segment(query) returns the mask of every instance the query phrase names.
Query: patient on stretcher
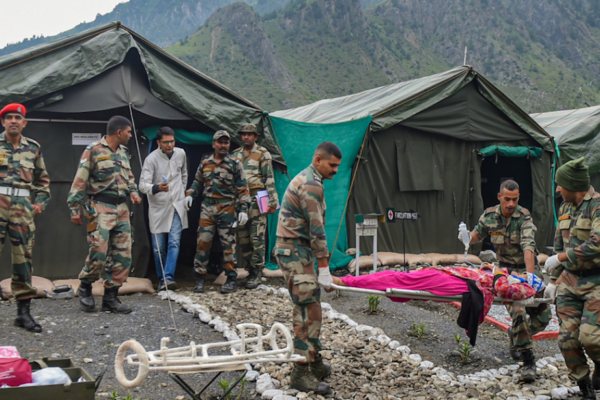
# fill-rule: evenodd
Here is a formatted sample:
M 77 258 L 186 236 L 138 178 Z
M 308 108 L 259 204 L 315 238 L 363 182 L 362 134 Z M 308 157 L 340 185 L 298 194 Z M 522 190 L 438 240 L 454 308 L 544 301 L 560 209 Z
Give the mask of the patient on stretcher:
M 345 286 L 384 291 L 389 288 L 426 291 L 438 296 L 450 296 L 463 295 L 463 307 L 465 295 L 473 294 L 472 298 L 479 313 L 478 323 L 482 323 L 490 308 L 496 296 L 509 300 L 522 300 L 536 295 L 536 290 L 541 293 L 544 287 L 543 283 L 540 278 L 514 272 L 510 275 L 507 270 L 487 263 L 480 269 L 473 269 L 461 267 L 430 267 L 411 272 L 385 271 L 359 276 L 333 277 L 333 283 L 339 286 Z M 411 300 L 408 298 L 389 297 L 394 302 L 405 302 Z M 528 278 L 532 285 L 528 284 Z

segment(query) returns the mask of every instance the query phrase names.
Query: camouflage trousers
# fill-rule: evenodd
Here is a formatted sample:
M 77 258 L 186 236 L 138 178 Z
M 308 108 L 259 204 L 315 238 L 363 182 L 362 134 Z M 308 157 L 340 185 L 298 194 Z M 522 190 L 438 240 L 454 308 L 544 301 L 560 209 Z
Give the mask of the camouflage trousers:
M 11 291 L 17 300 L 25 300 L 35 297 L 37 292 L 36 288 L 32 286 L 32 253 L 34 238 L 35 227 L 33 219 L 34 213 L 29 197 L 10 196 L 0 195 L 0 252 L 1 254 L 8 233 L 9 239 L 11 244 L 12 266 L 12 274 Z
M 127 278 L 132 264 L 132 255 L 131 250 L 132 244 L 131 229 L 129 211 L 126 203 L 115 206 L 89 200 L 85 205 L 85 216 L 87 220 L 87 238 L 89 249 L 89 253 L 85 261 L 85 265 L 79 275 L 81 281 L 90 284 L 101 278 L 103 271 L 106 278 L 104 288 L 121 287 Z
M 580 278 L 565 271 L 557 281 L 557 312 L 560 322 L 559 338 L 558 343 L 569 372 L 569 378 L 575 381 L 580 381 L 589 375 L 590 369 L 587 363 L 586 353 L 593 361 L 600 361 L 600 328 L 599 324 L 600 302 L 600 276 L 582 277 Z
M 506 308 L 512 319 L 512 326 L 515 348 L 519 351 L 529 349 L 533 349 L 533 336 L 538 333 L 544 331 L 548 325 L 552 315 L 551 309 L 547 304 L 543 304 L 537 307 L 533 307 L 515 306 L 507 303 Z M 542 278 L 543 276 L 537 265 L 536 266 L 535 272 L 538 277 Z M 519 273 L 525 273 L 525 270 L 515 270 Z
M 234 253 L 235 247 L 235 238 L 234 229 L 232 226 L 236 219 L 235 208 L 235 202 L 228 199 L 224 202 L 220 202 L 217 200 L 205 199 L 202 205 L 197 237 L 197 249 L 194 264 L 194 270 L 201 275 L 206 275 L 213 238 L 216 230 L 217 231 L 223 250 L 223 265 L 227 276 L 236 276 Z
M 251 206 L 248 215 L 248 222 L 243 226 L 238 227 L 237 231 L 238 237 L 238 244 L 240 247 L 242 255 L 246 262 L 246 267 L 247 271 L 256 270 L 259 272 L 264 268 L 265 262 L 265 241 L 267 218 L 267 214 L 261 214 L 255 198 L 251 201 Z
M 291 298 L 294 304 L 293 313 L 294 347 L 294 353 L 305 357 L 308 363 L 314 362 L 316 354 L 320 351 L 322 346 L 319 338 L 321 329 L 322 315 L 320 296 L 321 290 L 318 284 L 315 269 L 314 257 L 309 243 L 301 243 L 297 240 L 278 238 L 274 251 L 277 262 L 284 275 Z

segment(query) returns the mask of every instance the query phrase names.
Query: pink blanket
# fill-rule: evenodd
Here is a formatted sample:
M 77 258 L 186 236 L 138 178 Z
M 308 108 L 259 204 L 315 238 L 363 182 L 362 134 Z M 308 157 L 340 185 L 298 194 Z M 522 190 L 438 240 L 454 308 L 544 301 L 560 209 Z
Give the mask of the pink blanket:
M 384 291 L 389 288 L 416 290 L 423 290 L 439 296 L 448 296 L 459 295 L 469 291 L 466 281 L 457 277 L 445 274 L 436 270 L 424 269 L 425 270 L 414 271 L 410 273 L 385 270 L 378 273 L 356 277 L 352 275 L 341 277 L 342 280 L 347 286 Z M 393 302 L 406 302 L 410 300 L 405 298 L 389 297 Z

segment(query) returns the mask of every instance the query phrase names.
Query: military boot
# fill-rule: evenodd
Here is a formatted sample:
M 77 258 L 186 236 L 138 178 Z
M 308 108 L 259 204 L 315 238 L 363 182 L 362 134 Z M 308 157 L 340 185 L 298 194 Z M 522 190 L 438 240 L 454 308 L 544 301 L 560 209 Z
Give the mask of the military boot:
M 324 382 L 320 382 L 310 370 L 308 364 L 300 364 L 296 363 L 290 377 L 290 384 L 292 388 L 304 392 L 313 392 L 316 394 L 324 394 L 330 391 L 330 386 Z
M 330 376 L 331 374 L 331 367 L 330 363 L 323 362 L 323 358 L 319 353 L 315 357 L 315 362 L 310 364 L 310 370 L 315 377 L 320 381 Z
M 594 372 L 592 378 L 592 383 L 594 390 L 600 390 L 600 362 L 598 362 L 594 361 L 595 369 L 594 367 Z
M 227 276 L 227 280 L 225 284 L 221 286 L 220 291 L 223 294 L 235 292 L 237 289 L 237 277 L 235 276 Z
M 195 284 L 194 293 L 204 293 L 205 287 L 205 275 L 200 274 L 196 273 L 196 277 Z
M 526 349 L 521 352 L 523 363 L 521 375 L 521 380 L 526 383 L 530 383 L 535 381 L 536 375 L 536 369 L 535 358 L 532 349 Z
M 511 358 L 516 361 L 521 361 L 521 354 L 518 350 L 517 352 L 514 341 L 514 337 L 512 327 L 508 329 L 509 343 L 510 343 L 509 348 Z
M 30 308 L 31 299 L 25 300 L 18 300 L 17 305 L 18 315 L 13 324 L 18 327 L 22 327 L 28 331 L 33 332 L 42 332 L 42 328 L 33 318 L 30 314 Z
M 80 285 L 77 291 L 79 298 L 80 304 L 83 310 L 83 311 L 90 312 L 95 309 L 95 304 L 94 299 L 92 293 L 92 284 L 81 281 Z
M 105 288 L 104 295 L 102 301 L 102 311 L 109 311 L 113 313 L 123 314 L 129 313 L 133 310 L 131 308 L 125 305 L 119 300 L 117 296 L 119 287 L 113 287 L 109 289 Z
M 578 385 L 580 389 L 582 397 L 582 400 L 596 400 L 596 395 L 594 389 L 594 387 L 592 381 L 589 377 L 589 376 L 582 380 L 577 382 Z
M 254 289 L 258 287 L 261 284 L 262 272 L 255 268 L 250 271 L 250 272 L 246 282 L 245 287 L 247 289 Z

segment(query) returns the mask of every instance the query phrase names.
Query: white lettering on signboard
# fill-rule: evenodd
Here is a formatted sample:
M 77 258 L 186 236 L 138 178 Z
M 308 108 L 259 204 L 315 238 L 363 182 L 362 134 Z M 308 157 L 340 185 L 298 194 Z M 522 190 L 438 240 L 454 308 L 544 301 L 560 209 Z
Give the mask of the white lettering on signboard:
M 92 143 L 101 139 L 102 135 L 101 133 L 72 133 L 72 145 L 82 145 L 86 146 Z

